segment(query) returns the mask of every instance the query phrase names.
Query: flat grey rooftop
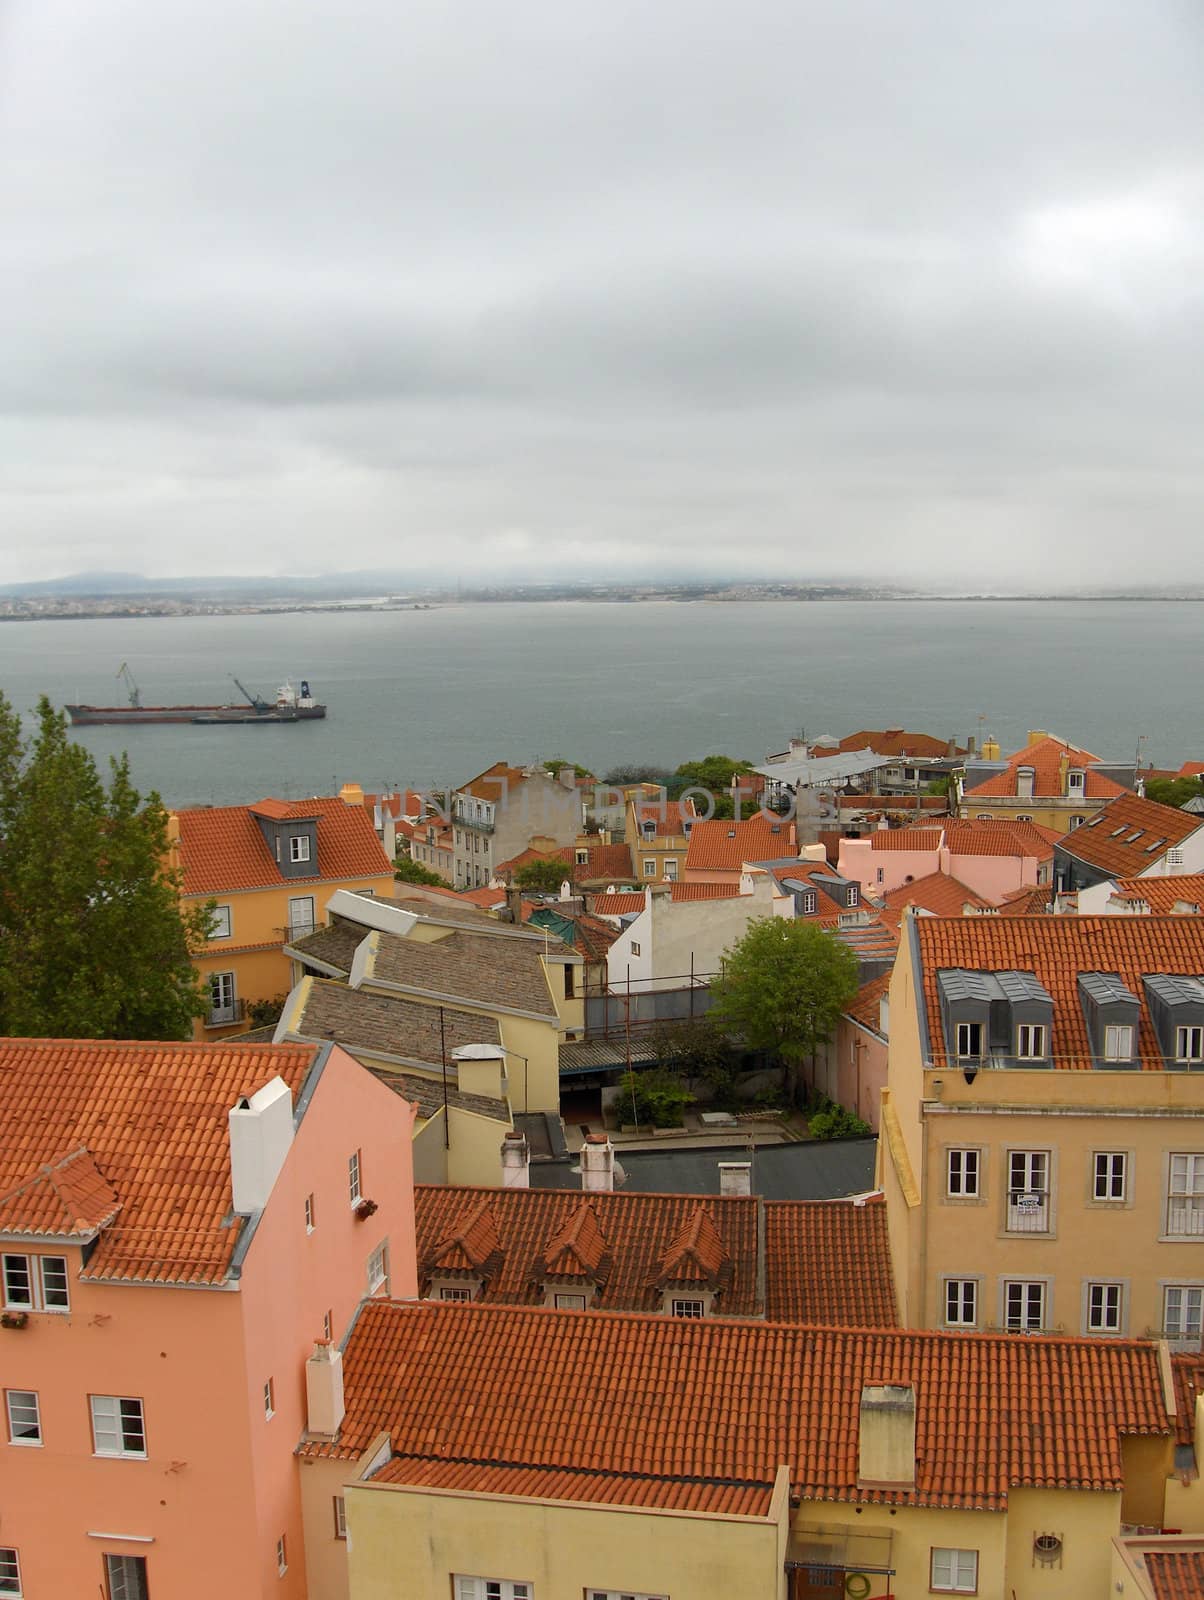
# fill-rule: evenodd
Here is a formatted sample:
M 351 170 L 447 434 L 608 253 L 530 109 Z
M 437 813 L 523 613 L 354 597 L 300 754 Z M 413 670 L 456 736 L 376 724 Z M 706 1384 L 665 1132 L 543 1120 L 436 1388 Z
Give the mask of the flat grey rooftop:
M 836 1199 L 873 1189 L 877 1140 L 866 1139 L 843 1141 L 806 1141 L 759 1147 L 752 1155 L 752 1192 L 772 1200 L 815 1200 Z M 630 1151 L 618 1146 L 615 1157 L 627 1174 L 626 1191 L 713 1195 L 719 1194 L 719 1162 L 747 1162 L 751 1158 L 745 1142 L 707 1149 L 677 1149 Z M 580 1189 L 581 1179 L 572 1162 L 531 1162 L 530 1181 L 532 1188 Z

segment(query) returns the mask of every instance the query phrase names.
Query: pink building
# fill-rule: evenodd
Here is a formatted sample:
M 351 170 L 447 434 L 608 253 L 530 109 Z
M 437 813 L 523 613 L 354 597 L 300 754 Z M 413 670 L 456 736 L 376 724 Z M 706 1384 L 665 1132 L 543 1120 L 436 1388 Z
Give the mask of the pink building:
M 889 1021 L 888 997 L 891 974 L 887 973 L 864 984 L 839 1018 L 833 1038 L 815 1057 L 813 1087 L 866 1121 L 876 1135 L 879 1131 L 881 1091 L 887 1084 Z
M 336 1046 L 151 1044 L 4 1040 L 0 1042 L 0 1242 L 3 1295 L 0 1335 L 5 1412 L 0 1571 L 19 1575 L 13 1594 L 134 1600 L 207 1600 L 214 1595 L 304 1600 L 306 1579 L 295 1450 L 306 1424 L 305 1364 L 317 1340 L 341 1337 L 364 1296 L 416 1293 L 411 1152 L 413 1108 Z
M 952 877 L 993 906 L 1017 890 L 1051 882 L 1054 832 L 1031 823 L 976 819 L 949 822 L 939 826 L 893 829 L 881 828 L 863 839 L 844 838 L 840 841 L 839 874 L 859 881 L 865 894 L 879 897 L 938 872 Z

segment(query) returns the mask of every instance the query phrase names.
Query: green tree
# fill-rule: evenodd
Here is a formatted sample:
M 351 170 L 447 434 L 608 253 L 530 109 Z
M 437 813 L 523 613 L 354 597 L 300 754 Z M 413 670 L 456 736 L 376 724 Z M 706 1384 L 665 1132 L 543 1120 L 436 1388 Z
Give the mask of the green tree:
M 684 1124 L 684 1110 L 695 1098 L 685 1085 L 679 1073 L 660 1067 L 654 1067 L 641 1070 L 629 1069 L 620 1080 L 619 1114 L 622 1121 L 632 1121 L 659 1127 L 679 1127 Z
M 88 751 L 70 741 L 66 717 L 41 697 L 33 740 L 24 740 L 18 715 L 0 694 L 0 1034 L 96 1038 L 173 1039 L 189 1037 L 193 1019 L 207 1011 L 208 997 L 191 959 L 206 941 L 213 902 L 184 911 L 179 902 L 179 874 L 168 867 L 168 816 L 156 794 L 143 799 L 131 783 L 127 758 L 113 762 L 106 788 Z
M 670 782 L 671 775 L 667 769 L 658 766 L 630 763 L 617 766 L 608 771 L 603 781 L 607 785 L 620 787 L 640 783 L 651 783 L 664 787 Z
M 556 756 L 544 761 L 541 766 L 550 774 L 555 777 L 565 768 L 571 768 L 576 778 L 593 780 L 594 775 L 586 768 L 565 758 Z
M 557 857 L 538 857 L 518 868 L 514 874 L 514 883 L 521 889 L 539 894 L 559 894 L 563 882 L 567 879 L 571 880 L 572 870 L 564 860 Z
M 1152 801 L 1173 807 L 1180 808 L 1192 799 L 1199 798 L 1204 791 L 1199 779 L 1192 777 L 1182 777 L 1170 779 L 1148 779 L 1144 786 L 1145 797 Z
M 723 974 L 710 985 L 714 1003 L 708 1015 L 713 1023 L 741 1037 L 750 1048 L 767 1052 L 793 1068 L 832 1036 L 839 1015 L 858 989 L 858 962 L 851 949 L 808 921 L 771 918 L 753 921 L 743 938 L 725 952 Z
M 395 860 L 395 879 L 407 884 L 447 887 L 447 881 L 429 868 L 409 856 L 399 855 Z
M 673 786 L 680 791 L 688 787 L 699 787 L 716 796 L 730 792 L 732 780 L 736 776 L 750 773 L 753 769 L 750 763 L 720 754 L 713 754 L 704 758 L 684 763 L 677 768 L 673 776 Z

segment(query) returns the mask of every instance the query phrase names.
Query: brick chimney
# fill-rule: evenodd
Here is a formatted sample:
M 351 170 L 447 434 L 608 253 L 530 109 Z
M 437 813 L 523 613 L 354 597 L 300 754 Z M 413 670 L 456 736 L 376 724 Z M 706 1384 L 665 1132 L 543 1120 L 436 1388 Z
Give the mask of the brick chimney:
M 318 1438 L 331 1439 L 336 1436 L 345 1414 L 344 1390 L 341 1352 L 328 1341 L 323 1340 L 316 1344 L 313 1352 L 306 1362 L 307 1431 Z
M 586 1134 L 580 1157 L 582 1188 L 588 1192 L 612 1192 L 615 1186 L 614 1163 L 614 1150 L 607 1133 Z
M 720 1179 L 720 1196 L 749 1196 L 751 1192 L 752 1162 L 720 1162 L 718 1166 Z
M 263 1209 L 291 1147 L 294 1132 L 292 1093 L 278 1074 L 250 1097 L 242 1097 L 228 1115 L 234 1213 L 242 1215 L 251 1215 Z
M 863 1385 L 860 1402 L 858 1484 L 892 1487 L 915 1487 L 916 1404 L 914 1387 L 893 1384 Z
M 502 1175 L 502 1188 L 507 1189 L 529 1189 L 530 1153 L 527 1138 L 521 1131 L 511 1131 L 506 1134 L 501 1147 Z

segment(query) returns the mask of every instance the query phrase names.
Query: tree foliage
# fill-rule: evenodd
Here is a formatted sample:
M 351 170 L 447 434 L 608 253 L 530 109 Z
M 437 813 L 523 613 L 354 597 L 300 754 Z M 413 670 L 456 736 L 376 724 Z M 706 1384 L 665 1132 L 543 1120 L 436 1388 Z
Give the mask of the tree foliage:
M 546 760 L 542 764 L 544 770 L 554 777 L 558 777 L 559 773 L 566 768 L 571 768 L 576 778 L 592 780 L 594 776 L 588 768 L 562 757 L 555 756 Z
M 532 860 L 519 867 L 514 874 L 514 882 L 521 889 L 540 894 L 558 894 L 565 879 L 571 880 L 571 869 L 564 860 L 557 857 L 541 857 Z
M 67 718 L 41 697 L 33 740 L 23 738 L 20 717 L 0 694 L 0 1034 L 94 1038 L 173 1039 L 189 1037 L 193 1019 L 207 1011 L 208 999 L 191 959 L 206 941 L 213 903 L 183 911 L 179 899 L 179 874 L 168 867 L 168 816 L 157 795 L 143 799 L 131 783 L 127 757 L 113 762 L 106 787 L 89 752 L 69 739 Z
M 1192 777 L 1181 777 L 1170 779 L 1148 779 L 1144 785 L 1145 797 L 1152 801 L 1177 808 L 1181 808 L 1189 801 L 1200 797 L 1204 792 L 1204 788 L 1199 779 Z
M 675 788 L 699 787 L 716 796 L 729 791 L 734 777 L 751 773 L 753 769 L 750 763 L 720 754 L 713 754 L 703 758 L 681 764 L 674 773 L 673 781 Z
M 672 776 L 668 769 L 653 765 L 630 763 L 619 765 L 608 771 L 603 781 L 607 785 L 619 787 L 641 783 L 651 783 L 663 787 L 667 786 Z
M 771 918 L 754 921 L 743 938 L 725 952 L 723 974 L 710 986 L 715 1002 L 708 1014 L 713 1023 L 743 1038 L 748 1047 L 769 1052 L 788 1063 L 798 1063 L 831 1037 L 840 1013 L 858 989 L 858 962 L 850 948 L 808 921 Z
M 696 1099 L 687 1088 L 679 1074 L 660 1066 L 641 1070 L 629 1069 L 620 1080 L 621 1091 L 618 1108 L 621 1121 L 649 1124 L 655 1127 L 679 1127 L 683 1125 L 685 1108 Z
M 399 855 L 395 861 L 394 879 L 405 883 L 418 885 L 447 887 L 447 880 L 423 864 L 409 856 Z

